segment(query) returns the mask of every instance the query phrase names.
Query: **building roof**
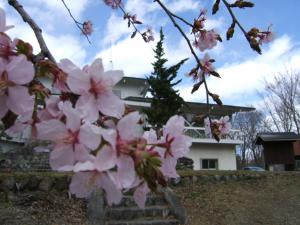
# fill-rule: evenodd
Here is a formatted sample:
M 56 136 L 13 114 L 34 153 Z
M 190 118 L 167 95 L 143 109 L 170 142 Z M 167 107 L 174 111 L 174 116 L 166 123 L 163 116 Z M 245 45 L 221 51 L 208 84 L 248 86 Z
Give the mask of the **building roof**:
M 220 116 L 231 115 L 237 112 L 246 112 L 255 110 L 255 108 L 238 106 L 226 105 L 220 106 L 216 104 L 209 104 L 211 110 L 211 114 L 216 116 Z M 207 112 L 207 104 L 205 103 L 190 102 L 186 102 L 188 106 L 185 111 L 187 112 L 196 113 L 202 113 Z M 135 97 L 128 97 L 123 100 L 140 102 L 147 103 L 151 103 L 151 98 Z
M 300 136 L 293 132 L 270 132 L 268 133 L 261 133 L 257 134 L 256 141 L 255 139 L 255 144 L 260 145 L 266 142 L 293 142 L 297 140 L 300 140 Z

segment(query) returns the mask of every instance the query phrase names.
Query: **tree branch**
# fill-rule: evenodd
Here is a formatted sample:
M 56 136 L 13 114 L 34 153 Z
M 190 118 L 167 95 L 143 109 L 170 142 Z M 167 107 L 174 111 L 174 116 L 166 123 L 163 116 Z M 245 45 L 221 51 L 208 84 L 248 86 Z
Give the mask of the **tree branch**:
M 249 43 L 250 43 L 250 39 L 249 36 L 246 31 L 237 19 L 232 10 L 229 4 L 226 0 L 222 0 L 222 1 L 226 7 L 228 11 L 232 18 L 233 23 L 237 24 L 240 29 L 243 33 Z
M 82 23 L 81 23 L 75 19 L 71 12 L 70 8 L 67 6 L 64 0 L 61 0 L 64 6 L 67 10 L 70 16 L 73 20 L 78 28 L 86 38 L 90 45 L 91 43 L 91 41 L 90 41 L 88 36 L 85 34 L 83 30 L 79 25 L 80 23 L 82 26 Z
M 21 6 L 17 0 L 8 0 L 8 4 L 12 6 L 21 16 L 24 22 L 28 23 L 29 25 L 32 29 L 38 41 L 39 45 L 41 49 L 41 53 L 36 56 L 35 61 L 36 61 L 45 57 L 46 57 L 53 62 L 56 63 L 55 59 L 54 58 L 48 48 L 46 44 L 42 35 L 42 31 L 41 29 L 29 15 L 24 9 L 22 5 Z
M 189 39 L 188 38 L 185 33 L 179 25 L 175 20 L 174 18 L 174 14 L 170 12 L 164 4 L 159 0 L 154 0 L 154 2 L 157 2 L 165 12 L 172 22 L 173 24 L 178 30 L 182 36 L 183 36 L 187 43 L 191 52 L 200 68 L 201 69 L 203 70 L 204 69 L 202 64 L 200 60 L 196 54 Z M 210 112 L 211 110 L 209 104 L 209 91 L 205 76 L 204 74 L 203 76 L 203 80 L 206 92 L 206 98 L 208 114 L 209 119 L 210 121 Z M 177 17 L 176 17 L 176 18 L 180 19 Z

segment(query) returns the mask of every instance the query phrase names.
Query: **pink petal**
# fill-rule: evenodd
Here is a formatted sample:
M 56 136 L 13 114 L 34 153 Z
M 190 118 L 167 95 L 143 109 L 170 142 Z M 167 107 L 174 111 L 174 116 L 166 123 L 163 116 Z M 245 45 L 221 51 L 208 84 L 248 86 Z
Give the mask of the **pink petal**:
M 13 86 L 8 88 L 8 97 L 6 103 L 7 107 L 12 111 L 18 115 L 22 115 L 26 117 L 31 115 L 33 110 L 34 105 L 34 101 L 32 97 L 33 96 L 30 96 L 28 92 L 28 88 L 21 86 Z
M 14 125 L 10 127 L 10 128 L 5 131 L 5 133 L 7 133 L 9 135 L 13 136 L 13 135 L 22 131 L 29 126 L 30 126 L 30 124 L 25 122 L 17 121 L 15 121 Z
M 115 148 L 116 144 L 117 135 L 117 131 L 113 129 L 101 129 L 101 133 L 104 139 L 105 140 L 110 144 L 112 148 Z
M 175 178 L 179 177 L 179 176 L 176 171 L 176 169 L 177 159 L 176 159 L 172 157 L 166 157 L 163 161 L 162 168 L 161 166 L 161 170 L 163 174 L 163 175 L 169 178 Z
M 74 156 L 76 161 L 78 162 L 82 162 L 89 161 L 93 160 L 94 156 L 93 158 L 92 155 L 90 155 L 88 150 L 81 144 L 75 144 L 75 149 Z
M 72 92 L 73 92 L 76 94 L 82 95 L 88 93 L 90 88 L 90 78 L 83 72 L 79 69 L 77 69 L 70 72 L 68 77 L 67 78 L 67 83 Z
M 66 116 L 66 127 L 69 129 L 73 132 L 75 132 L 79 130 L 80 129 L 81 121 L 79 112 L 76 109 L 72 108 L 71 103 L 69 104 L 64 104 L 63 107 L 63 112 Z
M 105 82 L 111 86 L 111 87 L 116 85 L 122 78 L 124 75 L 123 71 L 119 70 L 112 70 L 110 71 L 106 71 L 103 76 L 105 80 Z
M 123 188 L 129 188 L 135 180 L 136 175 L 135 172 L 135 168 L 133 159 L 129 156 L 122 154 L 118 157 L 117 162 L 117 166 L 118 168 L 117 173 L 119 177 L 120 181 L 121 184 Z
M 95 165 L 98 171 L 105 171 L 112 168 L 116 165 L 116 157 L 117 159 L 116 151 L 114 150 L 110 147 L 106 145 L 98 152 L 98 153 L 95 160 Z
M 149 131 L 144 132 L 143 137 L 144 138 L 146 139 L 148 144 L 156 144 L 158 142 L 156 132 L 152 129 Z
M 27 60 L 26 56 L 22 54 L 22 55 L 17 56 L 12 58 L 11 62 L 6 66 L 6 70 L 8 73 L 8 79 L 16 84 L 20 84 L 20 85 L 29 83 L 33 79 L 34 75 L 34 68 L 32 63 Z
M 102 60 L 98 58 L 98 59 L 95 60 L 88 68 L 88 72 L 91 77 L 92 77 L 95 82 L 97 82 L 101 80 L 103 76 L 104 70 L 102 62 Z
M 92 123 L 96 121 L 99 117 L 99 113 L 96 100 L 94 96 L 91 94 L 87 94 L 85 95 L 81 95 L 76 104 L 76 107 L 80 112 L 83 118 L 87 121 L 88 121 Z
M 79 70 L 81 69 L 77 67 L 71 60 L 67 59 L 61 59 L 59 63 L 58 64 L 59 68 L 61 69 L 68 74 L 71 72 L 75 70 Z
M 122 198 L 122 194 L 121 190 L 117 189 L 115 185 L 111 179 L 110 179 L 108 175 L 104 174 L 100 177 L 99 182 L 99 186 L 101 186 L 105 191 L 108 204 L 109 205 L 116 204 L 120 203 L 120 202 Z
M 77 172 L 72 178 L 72 180 L 70 184 L 70 191 L 71 193 L 76 195 L 76 197 L 81 198 L 87 198 L 92 192 L 96 188 L 95 183 L 96 183 L 95 176 L 98 176 L 93 172 Z
M 140 208 L 145 208 L 145 204 L 147 199 L 147 195 L 150 191 L 150 190 L 145 182 L 143 184 L 135 189 L 133 196 L 135 201 Z
M 1 92 L 0 94 L 0 107 L 1 105 L 0 110 L 0 119 L 2 119 L 8 111 L 8 109 L 6 105 L 6 101 L 7 97 L 6 95 L 1 95 Z
M 50 154 L 50 165 L 53 170 L 64 171 L 62 170 L 64 166 L 73 166 L 75 162 L 73 147 L 71 144 L 57 144 L 54 149 Z
M 90 161 L 85 161 L 87 162 L 80 162 L 76 163 L 73 169 L 74 172 L 91 171 L 92 171 L 96 169 L 94 163 Z
M 192 144 L 192 138 L 189 137 L 184 135 L 180 135 L 175 138 L 171 145 L 172 153 L 173 157 L 178 158 L 186 156 L 190 150 L 191 149 L 189 149 Z
M 107 91 L 102 94 L 98 95 L 97 102 L 99 111 L 100 111 L 105 115 L 114 117 L 119 118 L 121 118 L 124 113 L 125 109 L 125 105 L 124 102 L 111 91 Z
M 69 134 L 66 127 L 61 121 L 55 119 L 51 119 L 53 120 L 44 121 L 36 125 L 38 134 L 38 138 L 46 140 L 50 140 L 55 141 L 61 140 L 67 137 L 68 137 Z
M 99 128 L 94 125 L 84 124 L 85 125 L 81 126 L 79 134 L 79 141 L 90 149 L 93 150 L 99 147 L 101 141 L 100 128 Z
M 168 120 L 166 125 L 163 131 L 164 136 L 168 134 L 172 136 L 182 135 L 184 128 L 184 118 L 181 116 L 176 115 L 174 116 L 173 116 Z
M 141 126 L 137 124 L 140 119 L 140 116 L 138 112 L 132 112 L 123 117 L 118 123 L 117 125 L 117 129 L 119 132 L 119 134 L 123 140 L 130 140 L 142 136 L 142 130 Z

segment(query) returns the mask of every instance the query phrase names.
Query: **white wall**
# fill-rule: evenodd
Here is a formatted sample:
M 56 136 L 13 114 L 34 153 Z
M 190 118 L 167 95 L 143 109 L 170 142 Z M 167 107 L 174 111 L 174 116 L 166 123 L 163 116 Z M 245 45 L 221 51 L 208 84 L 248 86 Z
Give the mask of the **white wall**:
M 202 143 L 193 143 L 193 144 L 189 153 L 187 157 L 192 159 L 194 162 L 194 170 L 198 170 L 202 169 L 200 163 L 201 159 L 218 159 L 218 169 L 221 170 L 236 170 L 236 162 L 235 145 L 229 144 L 214 144 L 208 143 L 210 144 Z
M 130 96 L 139 97 L 143 97 L 143 95 L 141 95 L 141 93 L 145 87 L 143 86 L 137 86 L 134 84 L 123 83 L 119 83 L 112 89 L 117 90 L 121 90 L 121 98 L 132 97 Z

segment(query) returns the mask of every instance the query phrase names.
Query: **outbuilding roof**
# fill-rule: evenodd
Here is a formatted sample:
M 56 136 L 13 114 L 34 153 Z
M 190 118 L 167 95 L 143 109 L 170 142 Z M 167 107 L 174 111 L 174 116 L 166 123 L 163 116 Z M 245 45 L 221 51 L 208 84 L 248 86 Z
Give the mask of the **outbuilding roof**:
M 271 132 L 267 133 L 261 133 L 257 134 L 256 141 L 255 139 L 255 144 L 260 145 L 266 142 L 284 142 L 284 141 L 288 142 L 292 142 L 298 140 L 300 140 L 300 136 L 293 132 Z

